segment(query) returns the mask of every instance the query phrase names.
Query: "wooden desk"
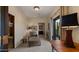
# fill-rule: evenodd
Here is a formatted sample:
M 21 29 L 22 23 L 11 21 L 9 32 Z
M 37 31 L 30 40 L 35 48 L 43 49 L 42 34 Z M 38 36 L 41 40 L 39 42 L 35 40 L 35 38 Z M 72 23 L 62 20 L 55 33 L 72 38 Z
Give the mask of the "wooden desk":
M 58 52 L 79 52 L 79 48 L 77 48 L 78 46 L 75 48 L 68 48 L 64 46 L 64 42 L 60 40 L 52 40 L 51 43 L 52 49 L 54 49 Z

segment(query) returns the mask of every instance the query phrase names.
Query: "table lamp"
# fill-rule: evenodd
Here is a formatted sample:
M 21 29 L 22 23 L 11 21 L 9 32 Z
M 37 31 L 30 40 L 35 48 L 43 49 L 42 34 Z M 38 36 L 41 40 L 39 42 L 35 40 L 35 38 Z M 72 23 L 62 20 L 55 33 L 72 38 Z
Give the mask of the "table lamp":
M 65 45 L 66 47 L 75 48 L 72 36 L 72 30 L 77 27 L 78 27 L 78 24 L 77 13 L 75 13 L 71 14 L 62 16 L 62 24 L 61 22 L 62 28 L 65 28 L 66 30 L 66 36 Z

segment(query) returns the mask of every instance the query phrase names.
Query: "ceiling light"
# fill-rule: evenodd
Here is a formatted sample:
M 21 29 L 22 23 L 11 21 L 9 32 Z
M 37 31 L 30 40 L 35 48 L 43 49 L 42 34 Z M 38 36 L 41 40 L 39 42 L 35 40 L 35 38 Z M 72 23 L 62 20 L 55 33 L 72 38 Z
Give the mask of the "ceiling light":
M 37 11 L 41 8 L 38 6 L 34 6 L 34 10 Z

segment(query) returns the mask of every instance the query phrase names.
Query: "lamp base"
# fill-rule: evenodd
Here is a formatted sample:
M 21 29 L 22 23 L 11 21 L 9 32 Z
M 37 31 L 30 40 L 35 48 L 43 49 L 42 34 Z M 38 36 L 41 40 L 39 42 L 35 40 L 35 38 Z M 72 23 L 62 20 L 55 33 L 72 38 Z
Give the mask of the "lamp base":
M 66 37 L 65 46 L 71 48 L 75 48 L 72 38 L 72 30 L 66 30 Z

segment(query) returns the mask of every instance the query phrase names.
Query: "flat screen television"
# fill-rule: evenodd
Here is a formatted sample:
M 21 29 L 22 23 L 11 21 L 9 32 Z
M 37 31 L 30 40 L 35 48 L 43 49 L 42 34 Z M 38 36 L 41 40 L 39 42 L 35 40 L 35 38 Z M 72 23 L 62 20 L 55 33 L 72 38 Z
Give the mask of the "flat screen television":
M 77 26 L 78 24 L 78 22 L 77 13 L 72 13 L 74 14 L 70 14 L 68 15 L 62 16 L 62 26 Z

